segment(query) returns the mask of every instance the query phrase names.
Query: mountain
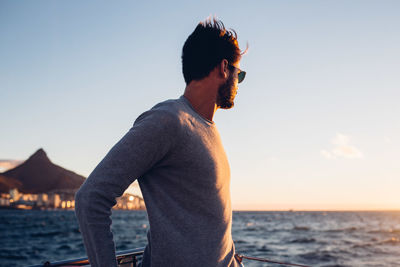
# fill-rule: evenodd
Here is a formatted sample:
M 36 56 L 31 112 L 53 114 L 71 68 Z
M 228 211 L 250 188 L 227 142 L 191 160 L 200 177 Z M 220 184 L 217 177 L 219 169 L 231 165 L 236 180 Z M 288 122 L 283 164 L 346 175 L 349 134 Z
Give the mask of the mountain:
M 15 179 L 10 177 L 6 177 L 1 174 L 0 175 L 0 193 L 8 193 L 10 189 L 17 188 L 19 188 L 23 185 L 19 181 Z
M 78 189 L 85 180 L 86 178 L 52 163 L 43 149 L 39 149 L 25 161 L 23 163 L 12 169 L 0 174 L 0 192 L 7 192 L 13 188 L 17 188 L 19 192 L 26 193 L 36 194 L 39 193 L 47 193 L 51 191 L 74 191 Z

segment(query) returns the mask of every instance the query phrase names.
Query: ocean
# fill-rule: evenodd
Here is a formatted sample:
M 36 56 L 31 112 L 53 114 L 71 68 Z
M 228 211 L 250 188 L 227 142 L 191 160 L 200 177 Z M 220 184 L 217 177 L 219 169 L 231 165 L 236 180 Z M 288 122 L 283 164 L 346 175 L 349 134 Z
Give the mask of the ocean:
M 322 267 L 357 266 L 400 266 L 400 212 L 284 212 L 273 211 L 269 212 L 234 212 L 232 232 L 237 252 L 249 256 L 268 258 L 275 260 Z M 84 248 L 75 216 L 73 211 L 38 211 L 0 210 L 0 266 L 26 266 L 42 263 L 46 261 L 54 261 L 77 258 L 85 256 Z M 149 227 L 145 211 L 113 211 L 113 223 L 112 228 L 118 251 L 145 246 L 146 242 L 146 233 Z M 266 266 L 280 266 L 278 265 L 243 260 L 245 267 Z

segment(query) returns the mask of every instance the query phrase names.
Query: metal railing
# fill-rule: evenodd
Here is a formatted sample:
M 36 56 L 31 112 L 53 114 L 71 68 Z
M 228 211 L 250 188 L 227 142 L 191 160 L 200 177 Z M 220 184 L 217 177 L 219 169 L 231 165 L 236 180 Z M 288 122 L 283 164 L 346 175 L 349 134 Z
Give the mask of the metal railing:
M 137 267 L 138 263 L 138 260 L 140 260 L 144 252 L 145 247 L 140 247 L 142 248 L 139 248 L 117 252 L 117 262 L 119 267 Z M 90 266 L 90 264 L 88 258 L 81 258 L 77 259 L 67 260 L 55 262 L 52 263 L 48 261 L 42 264 L 30 266 L 28 267 L 54 267 L 83 266 Z

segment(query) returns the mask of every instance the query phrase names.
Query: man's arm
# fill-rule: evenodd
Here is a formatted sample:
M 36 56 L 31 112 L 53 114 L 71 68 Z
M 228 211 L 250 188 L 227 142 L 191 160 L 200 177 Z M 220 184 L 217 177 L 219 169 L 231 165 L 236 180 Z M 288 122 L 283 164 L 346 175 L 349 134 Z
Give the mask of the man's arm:
M 111 229 L 111 209 L 116 203 L 116 198 L 122 195 L 123 193 L 132 182 L 144 174 L 161 159 L 168 153 L 175 143 L 178 123 L 175 117 L 171 114 L 165 111 L 151 110 L 142 114 L 135 122 L 133 126 L 128 132 L 109 152 L 89 176 L 76 194 L 75 199 L 75 209 L 87 254 L 92 267 L 105 266 L 109 267 L 117 266 L 115 254 L 115 246 Z

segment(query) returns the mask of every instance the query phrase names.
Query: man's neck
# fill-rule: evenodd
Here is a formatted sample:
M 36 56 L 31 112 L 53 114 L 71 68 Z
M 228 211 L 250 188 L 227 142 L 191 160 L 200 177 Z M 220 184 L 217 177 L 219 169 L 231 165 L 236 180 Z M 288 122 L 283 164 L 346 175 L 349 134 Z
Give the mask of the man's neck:
M 202 80 L 203 81 L 193 81 L 188 85 L 186 86 L 184 94 L 185 97 L 190 103 L 197 113 L 208 120 L 212 121 L 215 113 L 218 108 L 216 104 L 216 100 L 217 90 L 212 84 Z

